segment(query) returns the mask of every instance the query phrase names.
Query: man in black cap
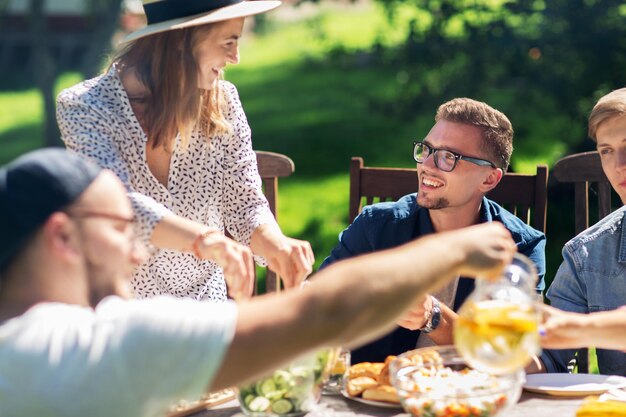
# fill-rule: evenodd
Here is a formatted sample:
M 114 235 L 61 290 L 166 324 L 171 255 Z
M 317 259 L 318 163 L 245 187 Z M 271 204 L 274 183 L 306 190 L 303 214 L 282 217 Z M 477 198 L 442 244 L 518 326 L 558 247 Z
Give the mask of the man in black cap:
M 123 186 L 114 174 L 60 150 L 39 150 L 24 156 L 0 170 L 0 254 L 2 269 L 0 281 L 0 416 L 163 416 L 170 404 L 178 399 L 199 397 L 203 391 L 238 385 L 289 361 L 300 354 L 325 345 L 354 345 L 381 334 L 417 297 L 458 274 L 496 274 L 511 257 L 515 247 L 509 233 L 500 225 L 485 225 L 426 238 L 389 251 L 338 263 L 324 271 L 305 289 L 260 297 L 238 305 L 232 302 L 218 304 L 165 297 L 143 300 L 127 300 L 131 270 L 144 259 L 142 246 L 134 237 L 133 214 Z M 377 279 L 383 272 L 387 278 L 383 283 Z

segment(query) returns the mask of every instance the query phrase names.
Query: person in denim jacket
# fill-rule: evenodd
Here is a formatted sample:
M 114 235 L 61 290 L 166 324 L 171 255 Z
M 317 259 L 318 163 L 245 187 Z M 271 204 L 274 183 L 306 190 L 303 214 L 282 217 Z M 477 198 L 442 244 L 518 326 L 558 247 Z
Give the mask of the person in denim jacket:
M 626 207 L 623 207 L 581 233 L 566 244 L 562 251 L 564 259 L 547 294 L 552 306 L 562 310 L 578 313 L 592 313 L 613 310 L 626 304 L 626 229 L 623 225 L 626 221 Z M 594 107 L 589 118 L 589 136 L 596 142 L 604 172 L 623 203 L 626 203 L 626 87 L 614 91 L 601 98 Z M 626 375 L 626 353 L 612 350 L 598 349 L 597 356 L 600 372 L 604 374 Z M 573 357 L 575 350 L 547 350 L 540 356 L 546 372 L 567 372 L 567 364 Z
M 538 290 L 543 289 L 543 276 L 545 272 L 545 235 L 534 229 L 494 202 L 484 196 L 499 183 L 508 166 L 512 150 L 513 129 L 509 120 L 504 114 L 484 103 L 465 98 L 459 98 L 440 105 L 435 118 L 435 124 L 423 141 L 414 143 L 414 158 L 417 163 L 418 176 L 416 183 L 419 192 L 407 195 L 396 202 L 387 202 L 367 206 L 348 228 L 341 233 L 338 244 L 322 264 L 322 268 L 342 259 L 395 247 L 414 239 L 428 234 L 457 229 L 479 223 L 498 221 L 510 231 L 520 253 L 530 257 L 536 265 L 540 276 Z M 396 324 L 400 326 L 385 336 L 352 352 L 352 361 L 356 363 L 366 361 L 383 361 L 387 355 L 395 355 L 416 347 L 452 343 L 452 326 L 457 310 L 473 289 L 474 283 L 472 279 L 460 277 L 439 292 L 416 299 L 413 308 Z

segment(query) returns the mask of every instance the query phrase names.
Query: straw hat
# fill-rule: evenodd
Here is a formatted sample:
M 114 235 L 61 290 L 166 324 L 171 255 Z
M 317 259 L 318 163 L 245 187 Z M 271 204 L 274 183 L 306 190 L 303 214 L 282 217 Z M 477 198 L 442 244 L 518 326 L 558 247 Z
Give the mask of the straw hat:
M 272 0 L 255 0 L 251 1 L 241 0 L 143 0 L 143 6 L 148 22 L 147 26 L 128 35 L 122 42 L 129 42 L 150 35 L 163 32 L 244 17 L 266 12 L 279 6 L 282 1 Z

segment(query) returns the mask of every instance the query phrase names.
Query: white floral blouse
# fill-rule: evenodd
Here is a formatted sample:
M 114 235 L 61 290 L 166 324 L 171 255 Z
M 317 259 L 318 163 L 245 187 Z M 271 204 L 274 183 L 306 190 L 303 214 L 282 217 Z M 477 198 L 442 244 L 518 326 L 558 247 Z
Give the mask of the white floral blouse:
M 223 80 L 221 85 L 228 97 L 226 116 L 232 127 L 231 134 L 206 138 L 194 132 L 187 150 L 175 149 L 171 159 L 167 189 L 154 177 L 148 167 L 145 154 L 147 138 L 133 112 L 114 65 L 107 73 L 64 90 L 57 99 L 57 117 L 63 140 L 68 149 L 93 159 L 103 167 L 113 170 L 126 186 L 137 217 L 142 238 L 147 241 L 157 223 L 167 214 L 173 213 L 221 230 L 226 229 L 239 242 L 249 245 L 252 232 L 260 225 L 275 222 L 261 188 L 261 183 L 251 142 L 251 132 L 234 85 Z M 226 288 L 222 269 L 213 262 L 200 260 L 191 254 L 162 249 L 156 251 L 134 274 L 132 284 L 136 298 L 143 298 L 164 294 L 205 300 L 222 301 L 226 299 Z

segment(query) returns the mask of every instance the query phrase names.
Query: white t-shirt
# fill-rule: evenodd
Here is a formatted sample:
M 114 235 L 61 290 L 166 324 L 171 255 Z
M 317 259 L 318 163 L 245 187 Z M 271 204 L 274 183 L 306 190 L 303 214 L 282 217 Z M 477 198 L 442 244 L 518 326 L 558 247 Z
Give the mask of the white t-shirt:
M 212 303 L 163 297 L 147 300 L 123 300 L 117 297 L 108 297 L 94 309 L 59 303 L 46 303 L 37 305 L 21 316 L 10 320 L 0 326 L 0 416 L 65 416 L 89 417 L 104 416 L 163 416 L 172 404 L 181 399 L 197 399 L 205 392 L 213 378 L 232 339 L 236 322 L 237 312 L 235 303 Z

